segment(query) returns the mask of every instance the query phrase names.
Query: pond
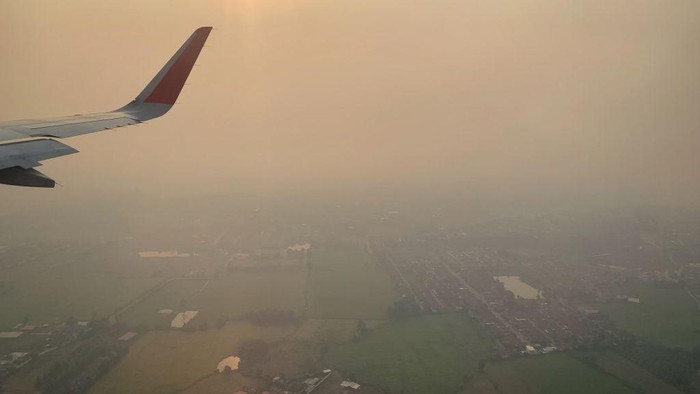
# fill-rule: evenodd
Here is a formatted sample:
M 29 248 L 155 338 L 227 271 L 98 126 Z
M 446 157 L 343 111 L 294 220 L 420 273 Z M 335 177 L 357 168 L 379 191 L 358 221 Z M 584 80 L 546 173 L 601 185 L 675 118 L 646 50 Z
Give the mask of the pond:
M 503 284 L 506 290 L 514 294 L 514 296 L 527 299 L 534 299 L 543 298 L 540 290 L 533 287 L 524 282 L 517 276 L 498 276 L 494 278 Z

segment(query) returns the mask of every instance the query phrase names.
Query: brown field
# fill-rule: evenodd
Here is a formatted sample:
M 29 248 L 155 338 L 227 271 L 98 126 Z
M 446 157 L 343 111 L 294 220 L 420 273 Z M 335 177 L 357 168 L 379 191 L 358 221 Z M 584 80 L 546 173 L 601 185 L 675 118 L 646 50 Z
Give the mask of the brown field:
M 185 394 L 209 394 L 230 393 L 234 393 L 238 391 L 244 391 L 251 387 L 257 387 L 265 383 L 261 380 L 244 376 L 235 372 L 230 375 L 225 375 L 217 373 L 211 375 L 197 382 L 180 393 Z
M 294 330 L 294 326 L 272 327 L 258 327 L 244 322 L 235 322 L 220 330 L 214 330 L 194 332 L 170 331 L 159 331 L 147 332 L 132 345 L 127 355 L 103 378 L 92 388 L 91 393 L 171 393 L 186 389 L 214 372 L 218 362 L 225 357 L 232 354 L 235 346 L 241 340 L 256 338 L 272 343 L 281 340 Z

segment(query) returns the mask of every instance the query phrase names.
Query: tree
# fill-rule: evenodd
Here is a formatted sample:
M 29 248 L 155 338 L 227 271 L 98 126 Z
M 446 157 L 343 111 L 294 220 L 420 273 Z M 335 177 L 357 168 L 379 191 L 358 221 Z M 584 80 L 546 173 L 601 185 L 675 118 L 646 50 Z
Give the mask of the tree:
M 216 324 L 216 328 L 219 329 L 223 328 L 225 326 L 229 319 L 228 316 L 219 316 L 221 317 L 217 318 Z
M 43 385 L 43 379 L 41 375 L 37 376 L 34 382 L 34 388 L 37 390 L 41 389 L 41 388 Z
M 249 372 L 251 367 L 259 362 L 263 361 L 269 351 L 269 344 L 263 340 L 257 339 L 250 339 L 241 342 L 236 346 L 235 353 L 241 359 L 241 363 L 239 365 L 239 369 L 246 368 Z
M 411 298 L 404 298 L 397 301 L 389 307 L 387 313 L 390 319 L 395 320 L 416 316 L 420 314 L 420 308 L 416 302 Z
M 357 324 L 356 331 L 357 336 L 360 336 L 365 333 L 366 329 L 366 323 L 361 319 L 359 319 Z

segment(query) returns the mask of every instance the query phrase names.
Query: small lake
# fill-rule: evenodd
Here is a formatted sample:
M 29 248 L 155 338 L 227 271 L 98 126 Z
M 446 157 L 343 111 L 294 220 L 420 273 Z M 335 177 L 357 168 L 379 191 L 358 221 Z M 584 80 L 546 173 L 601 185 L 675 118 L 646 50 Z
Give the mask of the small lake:
M 505 289 L 513 293 L 517 297 L 528 299 L 537 299 L 539 294 L 539 298 L 545 298 L 541 296 L 541 291 L 535 288 L 522 281 L 519 276 L 499 276 L 493 277 L 504 285 Z

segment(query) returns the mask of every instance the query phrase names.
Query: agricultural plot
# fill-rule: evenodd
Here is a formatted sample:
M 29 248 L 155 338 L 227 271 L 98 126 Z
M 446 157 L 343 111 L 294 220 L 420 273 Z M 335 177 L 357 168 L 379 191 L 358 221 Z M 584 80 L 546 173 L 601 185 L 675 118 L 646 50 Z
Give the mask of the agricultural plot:
M 26 319 L 33 323 L 50 323 L 63 321 L 71 316 L 81 320 L 86 320 L 95 317 L 103 318 L 109 316 L 118 308 L 157 284 L 161 279 L 153 277 L 147 267 L 142 267 L 129 261 L 120 261 L 119 264 L 102 259 L 105 253 L 86 248 L 82 248 L 76 248 L 58 252 L 53 256 L 47 257 L 33 263 L 4 270 L 0 272 L 9 289 L 0 296 L 0 330 L 10 328 Z
M 604 371 L 619 378 L 638 391 L 646 393 L 669 394 L 681 394 L 680 390 L 662 380 L 651 373 L 632 362 L 619 355 L 609 351 L 606 351 L 595 355 L 595 364 Z
M 333 319 L 329 320 L 319 319 L 306 319 L 299 327 L 290 338 L 291 340 L 308 341 L 321 344 L 340 344 L 351 341 L 357 332 L 359 320 L 343 319 Z M 374 325 L 382 323 L 381 321 L 373 321 Z M 364 323 L 368 328 L 371 324 Z
M 358 248 L 344 247 L 331 249 L 313 249 L 309 254 L 310 268 L 307 298 L 308 307 L 307 316 L 313 318 L 385 319 L 387 308 L 398 298 L 391 280 L 386 274 L 371 258 L 366 252 Z
M 639 337 L 654 343 L 670 347 L 691 348 L 696 345 L 700 344 L 700 314 L 697 303 L 690 297 L 685 288 L 679 285 L 662 287 L 651 284 L 642 283 L 623 287 L 620 292 L 629 297 L 639 298 L 640 303 L 635 303 L 622 300 L 598 306 L 600 310 L 611 318 L 617 326 L 630 332 Z
M 230 375 L 218 374 L 214 374 L 197 382 L 185 390 L 180 392 L 182 394 L 221 393 L 234 393 L 242 391 L 249 387 L 255 387 L 268 382 L 258 379 L 257 379 L 234 372 Z
M 549 355 L 524 357 L 509 360 L 488 363 L 483 372 L 468 381 L 463 393 L 553 393 L 568 393 L 572 394 L 603 393 L 617 394 L 634 393 L 634 390 L 615 377 L 577 360 L 564 353 L 558 353 Z
M 211 321 L 222 315 L 236 317 L 246 313 L 260 311 L 291 311 L 298 316 L 302 314 L 304 305 L 304 289 L 306 282 L 306 271 L 302 270 L 256 271 L 243 271 L 233 271 L 224 277 L 211 282 L 206 289 L 196 296 L 193 301 L 202 315 L 200 318 L 205 318 Z
M 293 327 L 258 327 L 251 324 L 236 322 L 220 330 L 213 330 L 192 332 L 170 331 L 157 331 L 147 332 L 131 346 L 127 355 L 104 377 L 92 388 L 91 393 L 169 393 L 182 391 L 214 373 L 219 361 L 232 354 L 236 345 L 240 341 L 250 339 L 260 339 L 270 343 L 281 340 L 292 332 Z
M 125 325 L 132 327 L 138 327 L 143 326 L 149 328 L 168 328 L 177 311 L 185 310 L 189 308 L 189 301 L 202 287 L 207 282 L 204 280 L 171 280 L 163 286 L 129 309 L 124 313 L 119 315 L 118 320 Z M 166 314 L 161 314 L 157 311 L 169 309 L 174 313 Z
M 464 380 L 476 374 L 480 360 L 488 358 L 491 354 L 491 341 L 480 330 L 477 323 L 464 314 L 447 314 L 426 316 L 390 323 L 368 331 L 358 340 L 331 348 L 327 356 L 328 362 L 359 382 L 378 387 L 393 393 L 439 393 L 456 392 Z
M 145 325 L 150 328 L 167 328 L 175 313 L 187 310 L 200 311 L 191 324 L 199 325 L 205 322 L 212 327 L 220 316 L 236 318 L 246 313 L 260 311 L 291 311 L 298 316 L 302 313 L 304 300 L 304 285 L 306 281 L 306 274 L 305 270 L 261 271 L 241 270 L 213 279 L 181 279 L 173 280 L 122 315 L 119 320 L 131 326 Z M 174 313 L 165 317 L 157 312 L 164 309 L 172 309 Z

